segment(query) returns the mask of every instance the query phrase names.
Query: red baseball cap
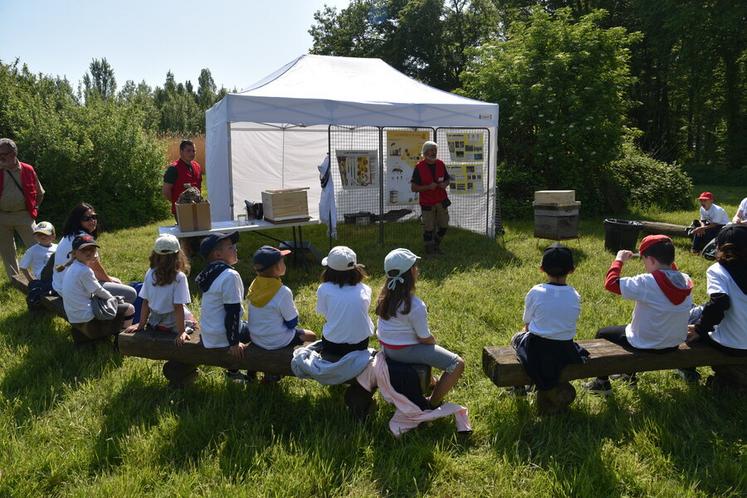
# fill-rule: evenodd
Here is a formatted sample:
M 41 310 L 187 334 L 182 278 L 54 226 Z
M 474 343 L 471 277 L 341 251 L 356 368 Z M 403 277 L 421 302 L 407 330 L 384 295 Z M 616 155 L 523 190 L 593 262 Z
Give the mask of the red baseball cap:
M 714 197 L 712 193 L 707 191 L 705 192 L 703 192 L 699 195 L 698 200 L 709 200 L 713 201 L 714 199 Z
M 671 242 L 671 238 L 665 235 L 659 235 L 649 235 L 643 238 L 640 243 L 639 248 L 639 254 L 643 255 L 643 254 L 647 249 L 656 244 L 664 242 Z

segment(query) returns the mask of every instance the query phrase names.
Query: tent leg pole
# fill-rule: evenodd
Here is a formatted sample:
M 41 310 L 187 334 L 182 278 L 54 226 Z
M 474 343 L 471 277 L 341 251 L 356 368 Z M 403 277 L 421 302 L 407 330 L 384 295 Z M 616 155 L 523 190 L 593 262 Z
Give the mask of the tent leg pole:
M 384 223 L 383 219 L 384 211 L 384 170 L 383 163 L 384 165 L 383 148 L 383 127 L 379 127 L 379 217 L 378 221 L 379 227 L 379 241 L 380 245 L 384 245 Z

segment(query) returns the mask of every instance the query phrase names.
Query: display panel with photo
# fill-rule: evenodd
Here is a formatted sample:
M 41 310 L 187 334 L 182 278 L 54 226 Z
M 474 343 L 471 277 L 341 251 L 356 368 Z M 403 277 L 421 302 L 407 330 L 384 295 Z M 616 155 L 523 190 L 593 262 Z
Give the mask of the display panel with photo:
M 411 180 L 414 169 L 419 160 L 423 143 L 430 139 L 430 132 L 413 130 L 387 131 L 387 170 L 386 183 L 387 199 L 390 204 L 412 204 L 418 202 L 418 194 L 411 191 Z
M 378 160 L 378 153 L 374 150 L 337 150 L 336 155 L 342 186 L 344 189 L 357 188 L 366 188 L 377 184 Z

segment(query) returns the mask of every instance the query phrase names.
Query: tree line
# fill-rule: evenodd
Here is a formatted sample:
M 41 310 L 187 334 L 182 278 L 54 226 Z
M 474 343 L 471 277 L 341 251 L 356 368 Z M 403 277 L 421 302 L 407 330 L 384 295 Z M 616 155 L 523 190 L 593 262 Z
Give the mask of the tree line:
M 747 2 L 736 0 L 476 0 L 354 0 L 343 10 L 327 7 L 316 12 L 309 32 L 313 39 L 312 53 L 348 56 L 379 57 L 401 71 L 432 86 L 501 104 L 499 144 L 503 186 L 518 196 L 526 196 L 529 187 L 575 186 L 586 190 L 587 201 L 606 209 L 632 196 L 642 202 L 644 196 L 631 191 L 630 181 L 622 181 L 620 171 L 632 167 L 670 174 L 659 190 L 689 182 L 678 174 L 678 164 L 699 180 L 725 179 L 743 181 L 737 171 L 747 167 L 747 16 Z

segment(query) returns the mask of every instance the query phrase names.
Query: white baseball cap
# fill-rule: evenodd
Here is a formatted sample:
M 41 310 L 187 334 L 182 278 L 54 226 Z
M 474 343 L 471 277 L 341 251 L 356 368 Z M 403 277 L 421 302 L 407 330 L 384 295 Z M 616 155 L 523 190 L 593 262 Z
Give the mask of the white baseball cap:
M 350 248 L 346 246 L 335 246 L 330 251 L 328 256 L 322 259 L 321 265 L 339 271 L 347 271 L 358 267 L 362 267 L 364 266 L 357 263 L 357 257 L 355 252 Z
M 34 225 L 33 229 L 33 233 L 41 233 L 47 235 L 55 235 L 55 228 L 51 223 L 46 221 L 42 221 Z
M 161 254 L 174 254 L 179 252 L 180 246 L 178 238 L 173 235 L 169 234 L 161 234 L 156 240 L 154 246 L 154 252 Z
M 412 268 L 416 264 L 417 260 L 421 258 L 406 248 L 397 248 L 388 253 L 385 258 L 384 267 L 388 280 L 387 286 L 392 290 L 399 283 L 405 282 L 402 275 Z M 389 273 L 394 271 L 398 273 Z

